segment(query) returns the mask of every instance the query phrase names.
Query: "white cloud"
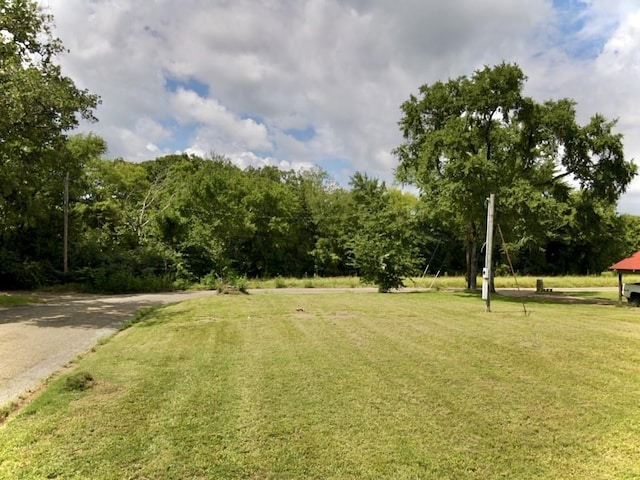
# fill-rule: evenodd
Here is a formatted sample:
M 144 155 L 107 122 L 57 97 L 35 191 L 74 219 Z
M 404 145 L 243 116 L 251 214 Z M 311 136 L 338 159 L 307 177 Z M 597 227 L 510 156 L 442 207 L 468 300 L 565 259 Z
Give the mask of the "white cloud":
M 476 69 L 506 60 L 519 63 L 529 78 L 527 93 L 539 99 L 570 97 L 577 101 L 581 122 L 597 111 L 619 120 L 619 130 L 625 134 L 626 156 L 640 158 L 640 145 L 635 133 L 639 119 L 640 15 L 637 0 L 589 0 L 578 14 L 580 28 L 568 35 L 550 0 L 518 2 L 511 0 L 386 1 L 380 0 L 233 0 L 159 0 L 140 2 L 129 0 L 40 0 L 56 16 L 57 32 L 71 52 L 62 59 L 64 72 L 76 80 L 78 85 L 102 96 L 103 104 L 96 113 L 101 122 L 87 127 L 107 139 L 111 154 L 134 160 L 146 159 L 152 154 L 179 151 L 226 154 L 242 165 L 315 165 L 331 167 L 334 161 L 391 181 L 396 161 L 389 152 L 402 140 L 397 125 L 400 104 L 422 84 L 471 73 Z M 189 78 L 208 86 L 208 96 L 188 89 Z M 597 56 L 572 57 L 571 50 L 581 46 L 595 50 Z M 299 139 L 286 132 L 290 129 L 313 130 L 311 138 Z M 171 92 L 166 87 L 167 76 L 185 82 Z M 334 173 L 344 179 L 346 170 Z
M 161 152 L 160 148 L 156 145 L 152 143 L 148 143 L 146 147 L 146 150 L 151 153 L 154 154 L 160 154 Z
M 630 15 L 629 15 L 614 33 L 605 45 L 603 51 L 596 64 L 599 71 L 605 75 L 612 75 L 617 74 L 624 70 L 626 74 L 631 74 L 637 76 L 640 72 L 640 10 Z
M 636 159 L 636 163 L 640 163 L 640 139 L 636 133 L 640 122 L 640 98 L 637 87 L 640 82 L 640 28 L 640 9 L 625 18 L 605 45 L 602 53 L 595 64 L 595 72 L 601 83 L 591 90 L 598 96 L 596 101 L 604 113 L 614 118 L 619 118 L 619 129 L 625 133 L 625 148 L 627 157 Z M 620 207 L 640 215 L 640 203 L 638 195 L 630 196 L 626 201 L 621 203 Z M 640 194 L 640 178 L 636 178 L 629 189 L 630 193 Z
M 311 170 L 315 168 L 315 166 L 309 163 L 303 162 L 290 162 L 282 160 L 278 160 L 270 157 L 261 157 L 251 152 L 235 152 L 227 155 L 232 162 L 233 163 L 241 168 L 247 168 L 249 167 L 260 168 L 268 166 L 274 166 L 284 170 L 293 170 L 299 172 L 305 170 Z
M 172 96 L 170 102 L 173 114 L 179 122 L 187 124 L 195 122 L 199 125 L 198 130 L 200 137 L 205 136 L 213 139 L 225 141 L 229 144 L 241 144 L 250 149 L 264 150 L 272 148 L 271 142 L 269 141 L 266 127 L 249 118 L 242 119 L 232 113 L 215 99 L 202 98 L 195 92 L 179 88 Z

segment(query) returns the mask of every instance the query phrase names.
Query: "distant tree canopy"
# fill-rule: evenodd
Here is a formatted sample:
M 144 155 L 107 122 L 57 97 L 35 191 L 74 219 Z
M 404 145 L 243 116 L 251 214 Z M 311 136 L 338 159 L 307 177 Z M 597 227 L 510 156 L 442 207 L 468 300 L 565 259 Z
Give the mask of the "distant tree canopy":
M 20 221 L 6 228 L 0 250 L 0 288 L 26 288 L 62 282 L 75 282 L 90 290 L 113 292 L 165 289 L 201 281 L 208 285 L 222 279 L 238 277 L 317 276 L 357 275 L 385 291 L 401 286 L 406 277 L 420 274 L 431 264 L 430 276 L 438 270 L 452 274 L 464 272 L 464 247 L 457 224 L 440 220 L 417 196 L 387 187 L 384 183 L 356 172 L 348 189 L 336 187 L 321 170 L 298 172 L 267 168 L 242 170 L 223 156 L 200 157 L 175 154 L 141 163 L 102 159 L 105 143 L 94 135 L 69 136 L 61 151 L 76 168 L 70 182 L 69 275 L 62 275 L 62 182 L 43 183 L 41 204 L 23 213 Z M 617 215 L 610 202 L 592 199 L 583 192 L 572 192 L 557 213 L 558 222 L 537 226 L 545 231 L 545 241 L 509 245 L 518 270 L 523 273 L 597 273 L 639 246 L 640 217 Z
M 540 103 L 522 94 L 525 77 L 518 65 L 503 63 L 477 71 L 470 77 L 465 76 L 420 87 L 418 96 L 412 95 L 401 107 L 403 115 L 399 123 L 405 142 L 393 150 L 399 161 L 397 177 L 401 182 L 417 186 L 422 200 L 433 220 L 447 225 L 465 245 L 468 288 L 475 288 L 479 249 L 483 242 L 486 216 L 485 199 L 493 192 L 497 197 L 497 218 L 519 252 L 542 250 L 552 241 L 561 241 L 566 229 L 560 228 L 569 211 L 601 206 L 600 212 L 615 204 L 636 173 L 636 165 L 624 159 L 621 135 L 614 133 L 615 121 L 609 121 L 599 114 L 594 115 L 588 124 L 581 126 L 576 121 L 575 103 L 567 99 Z M 576 184 L 582 195 L 572 195 Z
M 401 193 L 397 190 L 389 190 L 384 183 L 357 172 L 351 179 L 352 197 L 354 202 L 353 217 L 351 224 L 355 227 L 349 244 L 353 257 L 353 265 L 358 268 L 361 277 L 366 281 L 376 284 L 382 293 L 404 286 L 404 278 L 416 273 L 418 265 L 418 250 L 419 238 L 415 227 L 417 200 L 413 195 Z
M 92 291 L 115 292 L 164 289 L 231 277 L 324 276 L 356 275 L 386 291 L 401 286 L 405 277 L 427 271 L 429 264 L 452 274 L 466 271 L 470 287 L 474 287 L 478 252 L 483 236 L 486 195 L 498 194 L 498 219 L 507 233 L 516 267 L 522 273 L 598 273 L 639 246 L 640 217 L 616 214 L 615 203 L 635 173 L 635 166 L 623 159 L 621 137 L 613 132 L 614 124 L 597 115 L 584 127 L 576 124 L 573 102 L 565 100 L 538 103 L 522 95 L 524 76 L 517 66 L 504 64 L 457 79 L 426 86 L 404 103 L 401 127 L 406 141 L 394 151 L 400 160 L 397 178 L 420 188 L 420 198 L 360 173 L 353 174 L 349 189 L 336 186 L 325 171 L 282 171 L 274 167 L 241 169 L 223 156 L 170 155 L 140 163 L 105 159 L 106 141 L 94 135 L 68 135 L 82 117 L 91 120 L 99 98 L 75 86 L 54 61 L 64 48 L 50 33 L 51 18 L 30 0 L 0 0 L 0 219 L 0 289 L 73 282 Z M 69 273 L 63 271 L 63 184 L 69 174 Z

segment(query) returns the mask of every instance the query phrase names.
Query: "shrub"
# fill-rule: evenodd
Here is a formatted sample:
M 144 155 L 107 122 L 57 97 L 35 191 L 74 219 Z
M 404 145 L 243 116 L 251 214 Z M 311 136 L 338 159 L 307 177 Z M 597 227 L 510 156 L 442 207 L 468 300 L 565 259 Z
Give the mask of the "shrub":
M 100 268 L 91 272 L 91 276 L 88 280 L 88 285 L 90 290 L 103 293 L 124 293 L 147 292 L 155 292 L 172 290 L 174 287 L 174 283 L 171 277 L 167 275 L 163 276 L 147 273 L 138 274 L 132 271 L 124 270 L 119 270 L 111 271 L 104 268 Z
M 219 293 L 229 293 L 229 291 L 238 291 L 242 293 L 247 293 L 249 282 L 246 276 L 240 276 L 230 275 L 217 281 L 216 288 Z

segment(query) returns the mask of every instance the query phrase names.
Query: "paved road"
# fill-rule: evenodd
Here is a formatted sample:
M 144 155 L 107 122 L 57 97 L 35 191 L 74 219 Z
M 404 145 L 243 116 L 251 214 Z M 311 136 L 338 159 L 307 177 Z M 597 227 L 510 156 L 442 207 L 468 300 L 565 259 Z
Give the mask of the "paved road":
M 142 307 L 164 304 L 201 296 L 210 295 L 215 292 L 199 292 L 108 296 L 78 295 L 60 295 L 44 297 L 41 304 L 4 309 L 0 309 L 0 407 L 37 388 L 43 380 L 80 354 L 88 350 L 101 338 L 115 332 L 120 324 Z

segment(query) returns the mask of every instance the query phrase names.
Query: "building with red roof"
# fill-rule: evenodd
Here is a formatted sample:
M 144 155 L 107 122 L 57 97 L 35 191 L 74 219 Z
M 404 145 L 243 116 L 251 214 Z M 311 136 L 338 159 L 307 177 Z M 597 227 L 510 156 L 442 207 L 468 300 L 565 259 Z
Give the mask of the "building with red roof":
M 622 304 L 622 292 L 623 286 L 622 277 L 624 273 L 633 273 L 640 272 L 640 251 L 637 251 L 632 255 L 616 263 L 609 268 L 614 271 L 618 274 L 619 286 L 619 303 Z

